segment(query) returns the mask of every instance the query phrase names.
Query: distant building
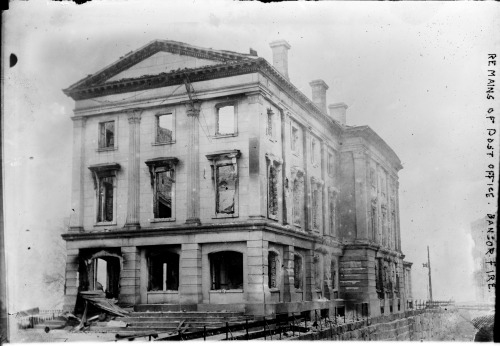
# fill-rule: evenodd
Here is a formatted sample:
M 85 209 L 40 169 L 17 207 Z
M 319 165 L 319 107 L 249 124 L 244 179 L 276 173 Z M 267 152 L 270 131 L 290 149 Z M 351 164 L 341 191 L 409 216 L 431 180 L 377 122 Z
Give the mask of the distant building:
M 272 42 L 273 66 L 251 49 L 250 54 L 201 48 L 174 41 L 155 40 L 63 91 L 77 102 L 74 110 L 73 177 L 71 226 L 63 238 L 67 241 L 66 292 L 65 308 L 72 310 L 79 291 L 101 288 L 124 304 L 171 304 L 186 309 L 209 310 L 237 310 L 256 315 L 270 315 L 318 310 L 331 314 L 352 311 L 371 316 L 405 311 L 408 265 L 402 261 L 399 213 L 398 172 L 403 166 L 394 152 L 369 126 L 346 126 L 346 104 L 339 103 L 327 106 L 326 93 L 328 87 L 323 80 L 311 81 L 312 101 L 291 83 L 288 73 L 288 42 Z
M 474 271 L 473 276 L 474 280 L 475 296 L 476 301 L 482 303 L 495 303 L 495 288 L 491 286 L 489 289 L 488 284 L 495 283 L 488 274 L 488 271 L 494 275 L 495 275 L 496 266 L 491 264 L 491 261 L 496 262 L 496 251 L 493 255 L 489 253 L 489 249 L 497 249 L 496 233 L 497 215 L 494 215 L 494 218 L 485 217 L 472 223 L 470 232 L 474 242 L 472 253 L 474 260 Z

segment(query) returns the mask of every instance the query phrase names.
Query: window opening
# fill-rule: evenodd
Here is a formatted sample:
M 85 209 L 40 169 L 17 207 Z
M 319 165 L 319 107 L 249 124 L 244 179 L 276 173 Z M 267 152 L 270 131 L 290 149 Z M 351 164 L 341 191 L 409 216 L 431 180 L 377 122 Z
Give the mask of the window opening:
M 298 152 L 299 146 L 299 132 L 298 128 L 292 126 L 292 131 L 291 146 L 291 150 L 295 152 Z
M 216 213 L 231 214 L 235 213 L 235 208 L 236 176 L 236 172 L 234 171 L 234 167 L 231 163 L 230 165 L 218 166 L 217 169 L 217 186 Z
M 99 148 L 113 148 L 114 146 L 114 121 L 108 121 L 110 122 L 106 122 L 100 123 L 100 133 L 99 144 Z
M 209 254 L 211 282 L 211 290 L 218 290 L 225 289 L 223 290 L 236 289 L 243 289 L 243 257 L 242 253 L 231 251 L 224 251 L 220 252 Z
M 79 287 L 84 290 L 96 290 L 105 292 L 106 298 L 117 298 L 119 293 L 120 262 L 118 257 L 107 256 L 105 257 L 101 257 L 80 261 L 79 274 L 80 272 L 81 281 L 87 283 Z
M 277 254 L 273 252 L 269 252 L 268 257 L 268 287 L 271 288 L 277 288 L 277 276 L 278 258 Z
M 278 212 L 278 169 L 272 163 L 269 168 L 268 187 L 268 210 L 269 216 L 273 218 L 277 218 Z
M 298 289 L 302 288 L 302 258 L 298 255 L 294 255 L 294 286 L 297 290 Z
M 154 254 L 149 256 L 148 264 L 149 268 L 149 278 L 148 291 L 165 291 L 170 290 L 177 291 L 179 286 L 179 255 L 175 253 L 167 252 L 159 254 Z
M 155 183 L 156 181 L 155 203 L 154 218 L 172 218 L 173 215 L 172 210 L 172 189 L 174 182 L 173 175 L 174 171 L 170 169 L 158 172 L 156 172 Z
M 173 141 L 173 116 L 172 112 L 167 114 L 162 114 L 157 116 L 157 134 L 156 141 L 159 143 L 167 143 Z
M 217 133 L 222 135 L 227 134 L 235 134 L 235 107 L 232 105 L 221 107 L 217 109 L 218 114 L 217 125 Z
M 99 180 L 99 209 L 97 221 L 100 222 L 109 222 L 113 221 L 113 177 L 101 177 Z
M 303 180 L 298 178 L 297 177 L 294 181 L 293 186 L 293 218 L 294 224 L 299 225 L 300 225 L 302 221 L 303 205 Z

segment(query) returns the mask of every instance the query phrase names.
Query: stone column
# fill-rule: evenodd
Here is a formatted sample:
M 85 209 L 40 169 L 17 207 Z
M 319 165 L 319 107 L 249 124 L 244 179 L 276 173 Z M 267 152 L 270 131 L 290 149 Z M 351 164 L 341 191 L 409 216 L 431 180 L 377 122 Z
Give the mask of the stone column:
M 79 261 L 79 249 L 67 249 L 67 254 L 65 274 L 65 287 L 63 309 L 65 311 L 74 312 L 75 305 L 77 300 L 79 281 L 78 277 Z
M 310 184 L 308 172 L 309 160 L 309 142 L 310 136 L 307 128 L 303 127 L 302 129 L 303 137 L 302 144 L 303 142 L 303 160 L 304 166 L 303 164 L 304 172 L 304 187 L 303 192 L 304 204 L 303 202 L 304 210 L 304 230 L 307 231 L 311 230 L 312 228 L 310 224 L 310 200 L 311 202 L 310 195 Z
M 187 213 L 186 224 L 200 224 L 200 197 L 199 193 L 200 189 L 199 158 L 199 122 L 198 120 L 200 111 L 199 108 L 189 107 L 187 110 L 188 121 L 189 125 L 188 140 L 188 148 L 186 165 L 187 177 L 186 191 L 187 193 Z
M 140 184 L 140 132 L 141 110 L 132 110 L 128 112 L 129 132 L 129 143 L 128 166 L 128 185 L 127 208 L 127 216 L 125 226 L 128 229 L 140 229 L 139 216 L 139 206 Z
M 72 178 L 72 205 L 71 205 L 73 212 L 70 218 L 70 226 L 69 231 L 83 231 L 84 207 L 84 173 L 85 169 L 84 165 L 85 161 L 85 133 L 86 117 L 77 117 L 73 119 L 73 155 Z
M 120 275 L 120 283 L 119 300 L 121 303 L 136 304 L 140 302 L 140 253 L 136 246 L 130 246 L 128 247 L 121 247 L 121 251 L 123 258 L 122 269 Z
M 369 222 L 368 213 L 368 204 L 367 181 L 368 181 L 366 173 L 366 153 L 362 150 L 353 152 L 354 162 L 355 186 L 356 217 L 356 239 L 366 241 L 368 240 L 368 220 Z
M 194 243 L 186 243 L 182 245 L 180 261 L 180 283 L 179 287 L 180 299 L 180 304 L 197 304 L 202 302 L 202 266 L 201 245 Z

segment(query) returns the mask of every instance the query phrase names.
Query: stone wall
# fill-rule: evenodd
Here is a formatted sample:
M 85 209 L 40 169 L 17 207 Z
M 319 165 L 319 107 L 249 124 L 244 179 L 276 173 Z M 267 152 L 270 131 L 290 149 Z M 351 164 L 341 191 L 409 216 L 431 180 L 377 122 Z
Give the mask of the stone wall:
M 414 310 L 388 316 L 381 316 L 366 320 L 348 323 L 330 328 L 311 332 L 292 338 L 295 340 L 332 340 L 343 341 L 347 340 L 370 341 L 397 341 L 446 340 L 466 340 L 465 335 L 461 336 L 455 327 L 461 320 L 456 310 Z

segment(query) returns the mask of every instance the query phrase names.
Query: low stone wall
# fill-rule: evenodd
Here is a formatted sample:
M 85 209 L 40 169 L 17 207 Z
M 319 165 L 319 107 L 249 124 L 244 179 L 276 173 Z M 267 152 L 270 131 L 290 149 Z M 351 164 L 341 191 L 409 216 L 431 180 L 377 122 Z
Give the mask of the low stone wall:
M 347 323 L 342 325 L 311 332 L 299 336 L 291 339 L 298 340 L 323 340 L 327 339 L 340 341 L 342 340 L 407 341 L 434 340 L 457 340 L 464 339 L 457 335 L 450 335 L 450 332 L 456 330 L 455 325 L 460 321 L 460 317 L 455 310 L 446 310 L 442 309 L 428 310 L 414 310 L 388 316 L 381 316 L 362 321 Z

